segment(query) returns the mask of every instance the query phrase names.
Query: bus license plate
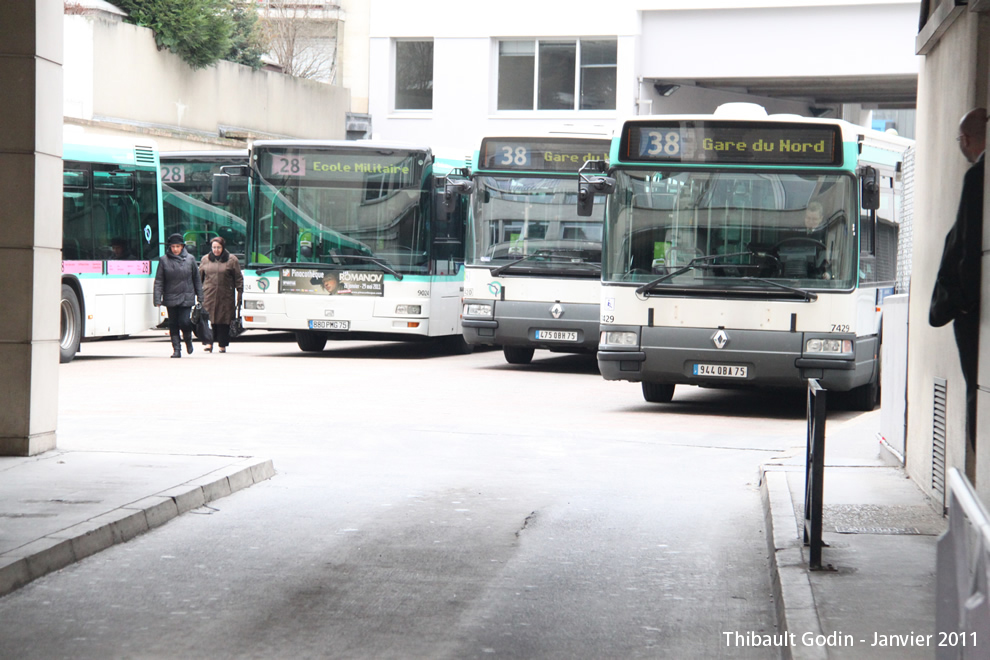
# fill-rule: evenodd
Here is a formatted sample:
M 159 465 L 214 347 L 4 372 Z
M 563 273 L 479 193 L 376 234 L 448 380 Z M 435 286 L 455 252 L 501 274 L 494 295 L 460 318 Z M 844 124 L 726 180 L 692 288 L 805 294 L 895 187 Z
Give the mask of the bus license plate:
M 697 376 L 727 377 L 732 378 L 746 378 L 748 375 L 748 367 L 744 366 L 721 365 L 707 364 L 695 364 L 693 370 L 693 374 Z
M 575 331 L 538 330 L 537 330 L 535 330 L 535 340 L 574 342 L 578 341 L 578 333 Z
M 349 330 L 349 321 L 343 320 L 309 320 L 309 328 L 316 330 Z

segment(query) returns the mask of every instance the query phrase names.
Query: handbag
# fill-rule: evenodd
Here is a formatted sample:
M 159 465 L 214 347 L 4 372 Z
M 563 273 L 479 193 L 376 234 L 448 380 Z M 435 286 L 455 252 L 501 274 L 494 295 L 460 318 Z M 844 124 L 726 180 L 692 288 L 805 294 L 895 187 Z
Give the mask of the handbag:
M 229 323 L 229 336 L 232 340 L 238 337 L 244 332 L 240 309 L 242 309 L 238 305 L 236 317 Z
M 193 330 L 196 337 L 205 344 L 213 344 L 213 332 L 210 323 L 210 319 L 209 312 L 198 303 L 193 309 L 190 316 L 193 326 Z M 195 321 L 193 319 L 195 314 Z

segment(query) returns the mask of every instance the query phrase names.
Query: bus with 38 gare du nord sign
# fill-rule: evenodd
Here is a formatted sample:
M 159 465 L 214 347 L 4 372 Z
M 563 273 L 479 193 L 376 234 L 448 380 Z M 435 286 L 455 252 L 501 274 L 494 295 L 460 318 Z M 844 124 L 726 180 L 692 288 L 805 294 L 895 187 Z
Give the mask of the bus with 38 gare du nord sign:
M 596 215 L 582 216 L 574 208 L 578 192 L 576 172 L 586 161 L 607 159 L 611 135 L 552 134 L 526 137 L 485 137 L 476 153 L 472 170 L 475 186 L 467 253 L 462 327 L 467 343 L 500 346 L 509 364 L 529 364 L 536 349 L 564 352 L 594 352 L 598 346 L 603 204 Z
M 894 290 L 901 193 L 901 162 L 912 141 L 838 120 L 769 115 L 758 106 L 731 104 L 712 115 L 641 117 L 627 121 L 613 140 L 610 165 L 599 164 L 582 173 L 581 198 L 592 199 L 596 189 L 613 186 L 606 203 L 602 266 L 600 370 L 605 379 L 641 382 L 646 401 L 670 402 L 677 384 L 717 387 L 803 387 L 814 377 L 827 389 L 843 392 L 852 408 L 871 410 L 879 401 L 882 300 Z

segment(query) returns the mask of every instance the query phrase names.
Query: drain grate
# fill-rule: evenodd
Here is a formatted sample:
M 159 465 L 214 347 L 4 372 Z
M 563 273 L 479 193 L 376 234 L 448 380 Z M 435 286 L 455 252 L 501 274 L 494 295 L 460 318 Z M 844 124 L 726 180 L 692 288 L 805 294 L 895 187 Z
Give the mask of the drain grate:
M 865 534 L 888 535 L 938 535 L 933 533 L 926 533 L 916 528 L 867 527 L 854 527 L 836 526 L 835 531 L 840 534 Z
M 936 536 L 945 531 L 945 521 L 929 506 L 840 505 L 826 505 L 823 515 L 825 526 L 835 532 L 842 534 L 911 535 L 919 535 Z

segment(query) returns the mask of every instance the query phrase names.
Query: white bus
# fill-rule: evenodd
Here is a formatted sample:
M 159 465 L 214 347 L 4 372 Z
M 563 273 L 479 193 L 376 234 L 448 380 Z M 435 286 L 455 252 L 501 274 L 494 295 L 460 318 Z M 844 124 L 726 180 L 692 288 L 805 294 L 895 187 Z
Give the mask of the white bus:
M 446 337 L 463 346 L 459 316 L 463 282 L 464 235 L 470 187 L 467 163 L 440 163 L 428 147 L 358 141 L 276 140 L 255 142 L 249 152 L 249 166 L 224 167 L 211 201 L 221 204 L 229 174 L 248 175 L 251 204 L 247 235 L 243 321 L 245 329 L 294 331 L 299 348 L 309 352 L 321 352 L 330 339 L 389 339 L 409 340 Z
M 599 366 L 605 379 L 639 381 L 647 402 L 670 402 L 677 384 L 719 387 L 805 387 L 808 378 L 817 378 L 824 388 L 847 393 L 851 407 L 870 410 L 879 402 L 882 301 L 894 289 L 901 189 L 899 165 L 912 141 L 835 120 L 766 115 L 762 108 L 748 107 L 743 119 L 738 108 L 710 116 L 667 116 L 630 119 L 614 139 L 608 176 L 591 177 L 582 186 L 614 182 L 605 220 Z
M 152 301 L 154 274 L 162 248 L 163 221 L 158 151 L 154 142 L 105 137 L 89 137 L 69 134 L 63 145 L 63 224 L 60 323 L 60 361 L 65 364 L 74 358 L 84 338 L 123 336 L 145 331 L 161 322 Z
M 586 161 L 607 159 L 611 138 L 548 136 L 544 137 L 491 137 L 483 139 L 471 171 L 475 182 L 467 257 L 462 325 L 466 343 L 501 346 L 507 363 L 529 364 L 537 348 L 561 352 L 594 351 L 598 346 L 603 204 L 596 216 L 582 217 L 575 211 L 578 189 L 576 172 Z

